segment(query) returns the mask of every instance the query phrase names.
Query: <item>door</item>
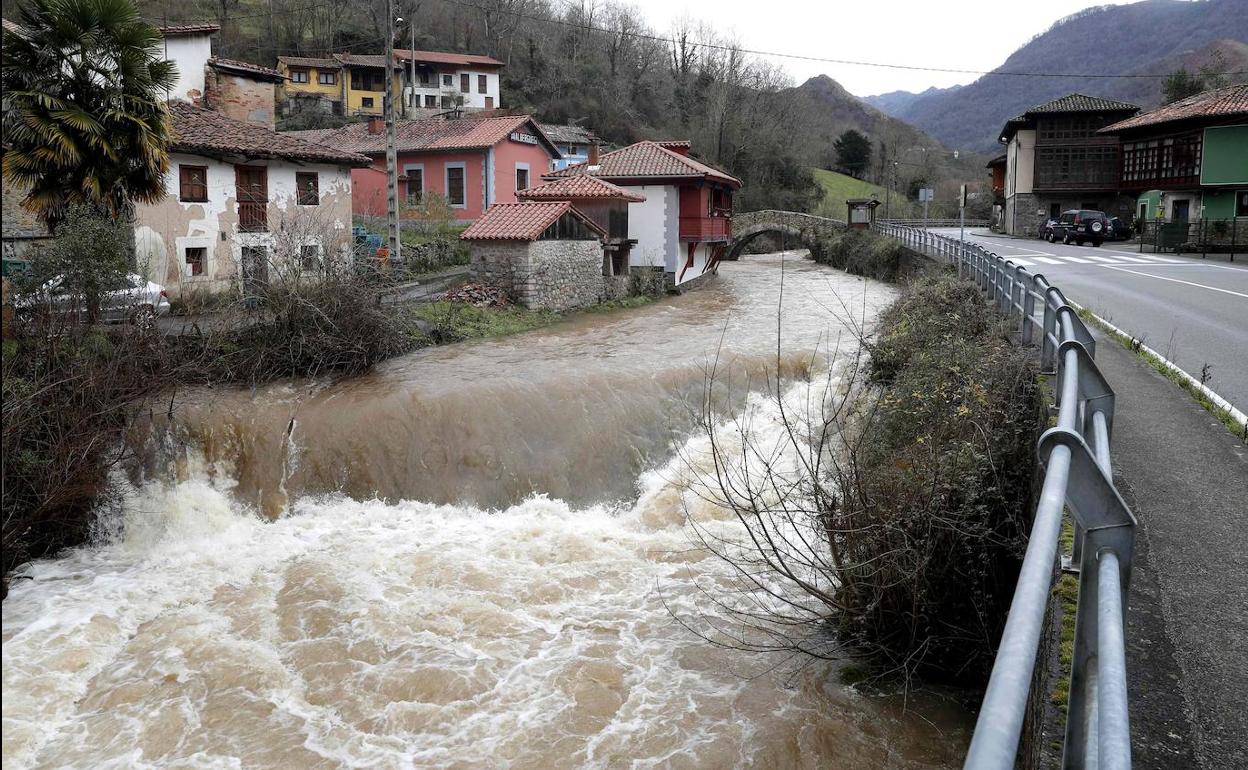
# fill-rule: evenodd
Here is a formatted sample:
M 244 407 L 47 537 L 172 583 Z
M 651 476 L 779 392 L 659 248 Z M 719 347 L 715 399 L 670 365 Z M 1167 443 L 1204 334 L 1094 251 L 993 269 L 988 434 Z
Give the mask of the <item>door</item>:
M 1190 201 L 1185 199 L 1174 201 L 1172 209 L 1172 222 L 1178 223 L 1180 222 L 1185 223 L 1189 221 L 1190 207 Z
M 491 96 L 487 96 L 484 101 L 486 109 L 492 109 L 494 106 L 494 98 Z
M 267 219 L 267 168 L 260 166 L 250 166 L 236 165 L 236 193 L 239 209 L 239 230 L 243 232 L 268 232 Z
M 251 246 L 242 248 L 241 261 L 243 294 L 245 298 L 252 299 L 257 298 L 267 283 L 267 268 L 268 260 L 267 247 Z

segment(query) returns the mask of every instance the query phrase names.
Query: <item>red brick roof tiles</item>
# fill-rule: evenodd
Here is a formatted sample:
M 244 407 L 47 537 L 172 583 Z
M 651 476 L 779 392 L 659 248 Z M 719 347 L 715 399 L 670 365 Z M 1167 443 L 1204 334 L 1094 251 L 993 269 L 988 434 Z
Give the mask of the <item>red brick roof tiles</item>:
M 562 170 L 548 174 L 543 178 L 554 179 L 587 174 L 607 179 L 712 179 L 739 188 L 742 181 L 720 170 L 668 149 L 653 141 L 643 141 L 602 155 L 597 166 L 592 166 L 587 162 L 574 165 Z
M 1114 133 L 1131 129 L 1196 118 L 1218 118 L 1239 115 L 1248 115 L 1248 83 L 1206 91 L 1116 123 L 1101 129 L 1100 133 Z
M 505 66 L 503 62 L 494 58 L 482 55 L 435 51 L 415 50 L 414 55 L 415 60 L 419 62 L 484 67 L 500 67 Z M 410 49 L 395 49 L 396 60 L 402 61 L 410 61 L 413 53 Z
M 396 122 L 396 148 L 400 152 L 445 151 L 483 149 L 491 147 L 508 138 L 511 133 L 524 129 L 539 137 L 553 157 L 560 157 L 558 152 L 528 115 L 513 116 L 466 117 L 455 119 L 435 118 L 416 120 L 400 120 Z M 323 145 L 366 154 L 378 154 L 386 152 L 386 133 L 369 133 L 368 122 L 348 124 L 320 140 Z
M 290 56 L 279 56 L 277 59 L 279 63 L 285 64 L 289 67 L 308 67 L 326 69 L 340 69 L 342 65 L 337 59 L 327 58 L 306 57 Z
M 283 75 L 276 70 L 247 62 L 219 57 L 213 57 L 208 60 L 208 65 L 215 68 L 244 74 L 268 81 L 280 81 L 285 79 Z
M 645 202 L 645 197 L 628 191 L 597 177 L 586 175 L 580 175 L 556 180 L 516 193 L 517 197 L 523 200 L 560 200 L 564 201 L 587 200 L 622 200 L 628 202 Z
M 569 202 L 537 202 L 499 203 L 492 206 L 460 235 L 461 239 L 468 240 L 532 241 L 537 239 L 544 231 L 566 213 L 570 213 L 582 221 L 588 228 L 601 236 L 606 234 L 604 230 L 585 216 Z
M 171 151 L 213 156 L 236 155 L 252 158 L 274 158 L 364 167 L 372 163 L 367 157 L 340 149 L 311 143 L 288 133 L 280 133 L 266 127 L 236 120 L 214 111 L 201 109 L 183 102 L 174 102 L 169 105 L 175 137 L 171 147 Z

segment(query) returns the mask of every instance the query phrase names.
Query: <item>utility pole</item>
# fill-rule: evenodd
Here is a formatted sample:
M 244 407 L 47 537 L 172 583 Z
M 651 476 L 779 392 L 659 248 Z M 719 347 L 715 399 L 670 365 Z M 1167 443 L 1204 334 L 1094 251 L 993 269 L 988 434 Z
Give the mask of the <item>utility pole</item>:
M 409 103 L 414 115 L 414 110 L 420 106 L 416 102 L 415 86 L 416 82 L 416 75 L 415 44 L 416 39 L 415 30 L 416 7 L 414 6 L 412 10 L 409 26 L 410 34 L 410 46 L 409 50 L 410 58 L 409 62 L 410 68 L 409 84 L 410 92 L 409 90 L 410 98 Z
M 394 0 L 387 0 L 386 76 L 383 107 L 386 126 L 387 140 L 386 160 L 388 188 L 388 237 L 389 259 L 393 265 L 401 262 L 399 228 L 399 212 L 395 110 L 393 90 L 395 71 L 394 42 L 395 32 L 395 13 Z

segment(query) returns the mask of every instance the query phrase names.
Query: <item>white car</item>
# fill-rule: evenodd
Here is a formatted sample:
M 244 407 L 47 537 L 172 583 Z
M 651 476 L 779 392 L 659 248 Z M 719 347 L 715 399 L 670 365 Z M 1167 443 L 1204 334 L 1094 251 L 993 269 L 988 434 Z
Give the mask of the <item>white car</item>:
M 170 311 L 170 303 L 164 287 L 135 274 L 129 274 L 121 277 L 115 285 L 105 287 L 100 304 L 101 322 L 131 322 L 141 324 L 149 323 Z M 83 296 L 66 289 L 64 276 L 57 276 L 40 286 L 37 294 L 23 298 L 14 304 L 24 308 L 33 308 L 46 305 L 51 311 L 84 319 L 88 313 Z

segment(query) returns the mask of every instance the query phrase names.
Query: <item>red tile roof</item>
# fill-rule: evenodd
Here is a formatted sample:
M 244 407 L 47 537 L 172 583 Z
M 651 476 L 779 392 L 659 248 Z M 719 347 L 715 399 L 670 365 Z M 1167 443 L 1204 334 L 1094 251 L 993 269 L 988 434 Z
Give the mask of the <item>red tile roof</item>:
M 342 65 L 337 59 L 327 58 L 289 56 L 279 56 L 276 60 L 280 63 L 295 67 L 308 67 L 328 69 L 340 69 Z
M 287 133 L 279 133 L 265 127 L 233 119 L 214 111 L 201 109 L 183 102 L 172 102 L 169 106 L 173 124 L 175 139 L 171 145 L 170 151 L 212 156 L 239 155 L 250 158 L 274 158 L 364 167 L 371 164 L 370 159 L 365 156 L 323 145 L 313 144 Z
M 561 157 L 558 151 L 527 114 L 508 116 L 464 117 L 455 119 L 437 118 L 396 121 L 396 145 L 399 152 L 413 152 L 485 149 L 504 141 L 513 132 L 523 130 L 538 137 L 546 146 L 552 157 Z M 323 145 L 366 154 L 384 154 L 386 147 L 386 136 L 384 132 L 375 134 L 369 133 L 367 122 L 348 124 L 318 141 Z
M 579 219 L 591 230 L 602 236 L 606 235 L 605 231 L 573 206 L 569 201 L 556 202 L 537 202 L 499 203 L 492 206 L 459 236 L 465 240 L 534 241 L 547 229 L 566 213 L 570 213 Z
M 186 25 L 174 25 L 158 26 L 157 29 L 163 35 L 167 37 L 197 35 L 212 34 L 220 31 L 221 27 L 216 24 L 188 24 Z
M 587 200 L 623 200 L 629 202 L 645 202 L 645 197 L 628 191 L 597 177 L 586 175 L 581 175 L 557 180 L 515 193 L 517 197 L 523 200 L 560 200 L 564 201 Z
M 1159 108 L 1124 120 L 1101 129 L 1100 133 L 1114 133 L 1131 129 L 1196 118 L 1220 118 L 1241 115 L 1248 115 L 1248 83 L 1206 91 Z
M 215 68 L 242 74 L 273 82 L 284 80 L 284 76 L 277 70 L 241 61 L 219 57 L 213 57 L 208 60 L 208 65 Z
M 624 180 L 661 179 L 708 179 L 728 184 L 736 188 L 741 186 L 741 181 L 725 172 L 666 148 L 654 141 L 643 141 L 602 155 L 597 166 L 591 166 L 588 162 L 577 164 L 543 176 L 547 179 L 555 179 L 580 175 L 590 175 L 608 179 Z
M 414 52 L 416 61 L 443 64 L 453 64 L 471 66 L 498 67 L 504 66 L 503 62 L 488 56 L 481 55 L 434 51 L 416 50 Z M 412 57 L 413 52 L 409 49 L 395 49 L 396 60 L 409 61 Z

